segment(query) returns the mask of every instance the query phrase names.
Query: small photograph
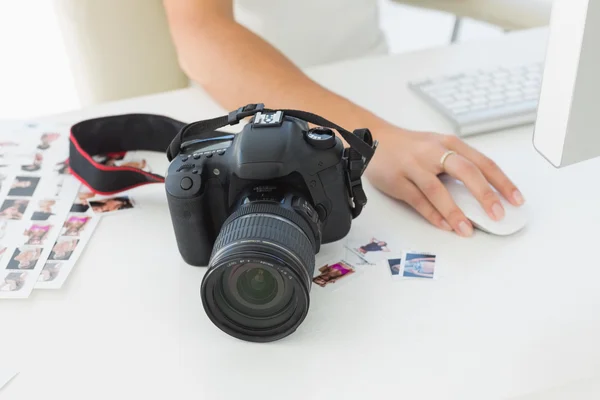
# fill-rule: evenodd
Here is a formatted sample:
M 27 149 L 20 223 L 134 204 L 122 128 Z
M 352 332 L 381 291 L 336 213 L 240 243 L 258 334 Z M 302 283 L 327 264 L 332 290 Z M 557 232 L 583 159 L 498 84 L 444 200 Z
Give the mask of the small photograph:
M 21 170 L 25 171 L 26 172 L 36 172 L 40 170 L 42 165 L 43 160 L 43 156 L 41 153 L 37 153 L 34 158 L 33 162 L 30 164 L 21 166 Z
M 18 199 L 6 199 L 0 207 L 0 218 L 4 219 L 15 220 L 21 220 L 26 210 L 30 200 Z
M 38 282 L 49 282 L 54 281 L 57 276 L 59 275 L 62 263 L 58 262 L 47 262 L 44 266 L 38 278 Z
M 82 188 L 79 192 L 71 208 L 70 212 L 75 213 L 84 213 L 88 210 L 90 206 L 88 204 L 87 200 L 95 197 L 95 194 L 90 191 L 86 188 Z
M 351 251 L 370 264 L 375 264 L 380 261 L 386 259 L 387 255 L 392 251 L 387 241 L 376 237 L 371 237 L 370 239 L 360 242 L 350 242 L 347 246 Z
M 107 214 L 125 210 L 130 210 L 134 208 L 134 204 L 132 200 L 127 196 L 122 196 L 120 197 L 116 197 L 103 199 L 93 200 L 95 199 L 88 200 L 89 205 L 96 214 Z
M 25 284 L 28 276 L 28 272 L 11 272 L 6 275 L 3 280 L 0 280 L 0 292 L 16 292 L 20 290 Z
M 27 245 L 43 245 L 49 234 L 52 228 L 52 225 L 44 224 L 40 224 L 36 223 L 31 225 L 28 229 L 24 231 L 24 235 L 29 239 L 24 243 Z
M 320 274 L 313 278 L 313 282 L 319 286 L 324 287 L 329 284 L 333 284 L 341 279 L 354 273 L 355 269 L 344 261 L 341 261 L 333 264 L 329 264 L 322 266 L 319 270 Z
M 13 182 L 9 191 L 8 196 L 18 196 L 29 197 L 33 195 L 41 178 L 37 177 L 29 177 L 17 176 Z
M 63 231 L 61 234 L 63 236 L 79 236 L 84 229 L 91 217 L 86 215 L 69 215 L 67 219 L 64 224 Z
M 419 253 L 407 253 L 405 257 L 405 262 L 403 274 L 403 277 L 412 278 L 417 278 L 434 279 L 436 256 L 434 255 Z
M 52 143 L 57 140 L 60 136 L 60 134 L 56 133 L 43 133 L 40 139 L 40 143 L 37 147 L 37 149 L 42 150 L 46 150 L 50 148 Z
M 34 221 L 44 221 L 48 220 L 51 216 L 55 215 L 53 209 L 56 205 L 56 200 L 52 199 L 43 199 L 38 202 L 38 207 L 33 213 L 31 219 Z
M 21 247 L 16 249 L 13 255 L 6 268 L 9 269 L 21 269 L 30 270 L 34 269 L 38 261 L 41 254 L 42 250 L 41 248 L 35 248 Z
M 65 260 L 64 261 L 68 260 L 71 256 L 77 245 L 79 241 L 78 239 L 70 239 L 60 238 L 55 244 L 50 254 L 49 260 L 61 261 Z
M 70 174 L 69 167 L 68 158 L 67 160 L 57 163 L 55 167 L 55 171 L 60 175 L 68 175 Z
M 394 258 L 392 259 L 388 259 L 388 263 L 390 270 L 391 273 L 393 277 L 399 277 L 401 273 L 401 269 L 402 259 L 400 258 Z

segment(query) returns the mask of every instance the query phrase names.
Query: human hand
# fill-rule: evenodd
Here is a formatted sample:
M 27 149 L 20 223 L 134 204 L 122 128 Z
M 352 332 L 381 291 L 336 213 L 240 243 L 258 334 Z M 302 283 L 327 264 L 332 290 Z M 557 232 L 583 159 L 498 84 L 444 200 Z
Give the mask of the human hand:
M 517 188 L 493 161 L 470 146 L 456 136 L 425 132 L 408 131 L 393 127 L 376 132 L 380 144 L 366 171 L 366 175 L 379 190 L 410 205 L 432 224 L 447 231 L 453 231 L 462 236 L 471 236 L 474 227 L 457 205 L 439 178 L 440 174 L 445 173 L 463 182 L 493 220 L 501 220 L 504 216 L 504 209 L 494 188 L 512 204 L 518 207 L 524 203 L 523 197 Z M 441 157 L 450 150 L 456 153 L 447 157 L 442 167 Z

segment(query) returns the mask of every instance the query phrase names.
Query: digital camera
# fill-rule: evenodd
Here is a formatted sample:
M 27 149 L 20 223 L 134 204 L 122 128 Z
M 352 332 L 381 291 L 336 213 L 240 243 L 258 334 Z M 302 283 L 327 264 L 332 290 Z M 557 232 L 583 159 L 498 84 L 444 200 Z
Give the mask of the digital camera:
M 367 128 L 351 133 L 313 114 L 291 110 L 268 110 L 259 104 L 242 107 L 229 115 L 226 121 L 232 125 L 249 116 L 253 117 L 238 134 L 232 134 L 211 130 L 205 121 L 187 126 L 177 152 L 172 158 L 165 180 L 168 203 L 178 248 L 184 260 L 193 266 L 209 266 L 201 285 L 201 296 L 204 308 L 212 322 L 223 331 L 239 339 L 257 342 L 273 341 L 291 334 L 302 323 L 309 309 L 309 296 L 315 265 L 315 257 L 322 244 L 336 241 L 345 237 L 366 201 L 360 178 L 376 147 Z M 347 148 L 331 128 L 336 129 L 351 146 Z M 310 129 L 309 122 L 317 125 Z

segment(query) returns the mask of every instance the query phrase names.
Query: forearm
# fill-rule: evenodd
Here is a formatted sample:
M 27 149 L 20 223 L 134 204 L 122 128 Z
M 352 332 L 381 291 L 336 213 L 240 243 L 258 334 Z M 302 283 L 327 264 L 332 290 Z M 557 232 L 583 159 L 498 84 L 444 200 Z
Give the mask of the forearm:
M 348 100 L 330 91 L 313 81 L 274 47 L 241 25 L 227 19 L 213 19 L 197 27 L 191 26 L 175 35 L 181 65 L 190 78 L 201 85 L 221 106 L 229 110 L 251 103 L 262 103 L 271 108 L 290 108 L 313 112 L 333 121 L 351 130 L 362 127 L 370 128 L 376 136 L 378 130 L 388 126 L 387 122 Z M 204 55 L 210 54 L 210 60 Z

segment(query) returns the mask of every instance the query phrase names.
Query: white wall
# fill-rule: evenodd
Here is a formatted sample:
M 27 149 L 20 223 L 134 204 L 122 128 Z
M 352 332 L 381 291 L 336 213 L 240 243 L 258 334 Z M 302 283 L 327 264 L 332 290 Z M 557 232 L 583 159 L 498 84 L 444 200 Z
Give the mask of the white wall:
M 78 106 L 75 88 L 70 78 L 70 73 L 58 28 L 50 0 L 0 0 L 0 118 L 21 118 L 64 111 Z
M 0 118 L 27 118 L 60 112 L 78 108 L 79 104 L 62 43 L 51 0 L 0 0 Z M 401 52 L 448 44 L 454 21 L 453 16 L 447 14 L 394 5 L 385 0 L 379 0 L 382 4 L 382 24 L 388 35 L 392 51 Z M 502 34 L 499 30 L 484 24 L 467 21 L 459 39 L 466 40 Z

